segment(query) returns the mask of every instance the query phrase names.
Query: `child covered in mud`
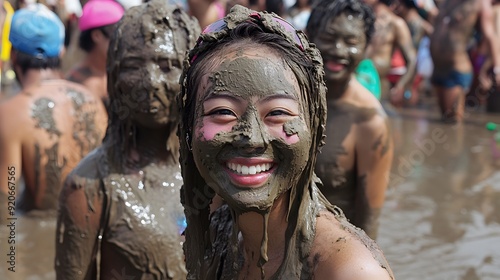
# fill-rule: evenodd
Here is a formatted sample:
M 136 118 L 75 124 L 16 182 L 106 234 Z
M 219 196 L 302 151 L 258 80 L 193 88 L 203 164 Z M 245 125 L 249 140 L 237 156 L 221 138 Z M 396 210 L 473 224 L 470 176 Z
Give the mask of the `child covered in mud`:
M 321 52 L 324 63 L 326 85 L 328 89 L 327 96 L 328 120 L 326 132 L 327 141 L 318 159 L 315 171 L 324 184 L 319 189 L 332 204 L 340 207 L 350 222 L 366 231 L 371 238 L 375 239 L 377 235 L 378 220 L 384 201 L 392 159 L 393 149 L 387 116 L 378 100 L 355 79 L 354 72 L 363 57 L 374 31 L 374 16 L 369 6 L 358 0 L 322 0 L 317 2 L 307 27 L 308 36 Z
M 179 132 L 181 140 L 181 162 L 184 184 L 181 194 L 187 220 L 186 237 L 184 248 L 189 279 L 393 279 L 392 273 L 381 251 L 373 241 L 346 220 L 340 209 L 331 205 L 318 190 L 319 181 L 313 172 L 319 148 L 324 144 L 324 130 L 326 118 L 326 89 L 323 80 L 323 66 L 319 51 L 307 41 L 305 35 L 277 16 L 263 12 L 255 12 L 237 4 L 225 18 L 207 27 L 186 59 L 182 80 L 181 94 L 178 99 L 182 114 Z M 216 193 L 227 202 L 210 215 L 209 205 Z
M 110 100 L 110 121 L 103 145 L 89 154 L 69 176 L 61 193 L 56 244 L 56 264 L 57 279 L 180 279 L 186 278 L 181 236 L 185 223 L 179 192 L 182 181 L 178 159 L 178 143 L 176 132 L 178 121 L 178 112 L 175 96 L 179 90 L 179 79 L 186 50 L 193 46 L 200 31 L 197 21 L 179 8 L 167 5 L 163 0 L 155 0 L 127 10 L 111 39 L 108 55 L 108 89 Z

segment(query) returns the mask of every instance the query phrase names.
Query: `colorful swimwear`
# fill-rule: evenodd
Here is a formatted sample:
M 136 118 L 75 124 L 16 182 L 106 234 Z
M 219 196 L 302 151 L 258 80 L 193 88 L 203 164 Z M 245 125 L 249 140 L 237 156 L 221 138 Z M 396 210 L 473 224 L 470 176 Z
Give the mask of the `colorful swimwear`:
M 434 73 L 431 81 L 434 85 L 443 87 L 447 88 L 451 88 L 457 86 L 461 86 L 466 91 L 470 88 L 473 78 L 473 74 L 470 72 L 466 73 L 462 73 L 455 70 L 451 70 L 447 75 L 441 75 Z
M 381 95 L 381 84 L 379 75 L 375 66 L 371 59 L 363 59 L 359 64 L 355 72 L 356 79 L 367 89 L 380 101 Z

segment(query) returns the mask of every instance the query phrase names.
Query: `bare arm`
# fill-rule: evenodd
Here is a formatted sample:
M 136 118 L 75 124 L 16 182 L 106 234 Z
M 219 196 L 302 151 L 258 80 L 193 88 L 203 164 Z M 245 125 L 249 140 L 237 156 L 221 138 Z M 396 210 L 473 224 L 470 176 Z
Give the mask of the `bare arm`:
M 496 33 L 495 29 L 493 9 L 491 2 L 491 0 L 481 0 L 480 4 L 481 6 L 480 19 L 481 27 L 483 34 L 488 42 L 490 49 L 495 74 L 495 78 L 498 84 L 500 84 L 500 36 Z
M 407 25 L 402 18 L 396 17 L 395 23 L 396 33 L 396 43 L 405 59 L 406 62 L 407 72 L 403 75 L 395 86 L 396 89 L 400 91 L 410 88 L 413 81 L 416 70 L 417 61 L 416 60 L 416 52 L 412 42 L 411 34 L 409 29 Z
M 389 174 L 392 162 L 393 152 L 393 146 L 388 123 L 385 117 L 381 115 L 377 115 L 373 119 L 366 123 L 360 124 L 357 130 L 357 139 L 363 139 L 356 144 L 356 155 L 358 180 L 356 199 L 356 214 L 353 220 L 353 223 L 364 229 L 368 236 L 376 240 L 378 225 L 378 221 L 381 210 L 385 200 L 385 194 L 388 184 Z
M 336 218 L 327 218 L 327 215 L 322 214 L 317 220 L 316 235 L 312 250 L 310 255 L 312 260 L 311 263 L 315 264 L 314 279 L 319 280 L 394 280 L 394 275 L 383 253 L 374 241 L 370 239 L 362 232 L 346 221 L 334 221 Z
M 97 265 L 96 261 L 97 249 L 97 243 L 100 225 L 103 201 L 101 195 L 96 195 L 92 197 L 87 197 L 88 193 L 98 193 L 98 180 L 85 179 L 71 173 L 67 178 L 60 196 L 60 203 L 57 223 L 56 240 L 56 275 L 58 280 L 73 279 L 97 279 Z
M 18 183 L 21 176 L 22 166 L 22 157 L 21 155 L 22 147 L 20 135 L 20 129 L 14 126 L 18 124 L 13 122 L 11 114 L 15 115 L 10 108 L 14 108 L 18 109 L 18 107 L 10 105 L 12 103 L 7 101 L 0 105 L 0 224 L 4 224 L 9 216 L 14 216 L 15 206 L 15 200 L 16 196 L 20 190 Z

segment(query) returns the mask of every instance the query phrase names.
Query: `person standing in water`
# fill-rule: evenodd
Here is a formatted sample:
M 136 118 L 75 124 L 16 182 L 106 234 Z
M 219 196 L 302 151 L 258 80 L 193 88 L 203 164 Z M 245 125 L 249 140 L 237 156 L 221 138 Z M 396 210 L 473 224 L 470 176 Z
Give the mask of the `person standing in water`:
M 379 101 L 356 80 L 354 71 L 361 60 L 373 34 L 375 19 L 370 7 L 357 0 L 322 0 L 317 2 L 307 27 L 308 36 L 321 52 L 325 67 L 325 79 L 328 90 L 327 95 L 328 116 L 326 133 L 327 141 L 318 157 L 315 172 L 324 184 L 319 188 L 329 201 L 342 209 L 350 222 L 366 231 L 371 238 L 375 239 L 377 235 L 378 219 L 384 202 L 393 153 L 393 148 L 388 119 Z
M 1 170 L 15 169 L 15 182 L 18 186 L 17 192 L 20 196 L 15 209 L 26 212 L 41 210 L 56 213 L 58 196 L 65 177 L 87 153 L 99 145 L 104 135 L 107 118 L 104 106 L 94 95 L 82 86 L 62 79 L 59 69 L 61 56 L 63 51 L 64 26 L 57 16 L 45 6 L 41 4 L 34 4 L 26 8 L 16 11 L 13 17 L 9 37 L 12 44 L 11 62 L 17 78 L 22 88 L 21 92 L 0 104 L 0 166 Z M 9 192 L 7 183 L 8 172 L 0 172 L 2 183 L 0 188 L 1 214 L 6 214 L 7 206 L 6 199 Z M 22 194 L 19 183 L 22 175 L 25 185 Z
M 442 116 L 444 122 L 461 122 L 463 118 L 465 102 L 465 96 L 473 80 L 473 67 L 468 54 L 468 44 L 478 22 L 484 38 L 489 46 L 493 63 L 494 78 L 500 85 L 500 37 L 494 33 L 492 0 L 446 0 L 439 6 L 440 11 L 434 23 L 435 30 L 431 37 L 430 50 L 434 65 L 434 69 L 431 81 L 436 91 Z
M 186 279 L 181 233 L 186 225 L 179 193 L 182 181 L 178 159 L 179 146 L 176 131 L 178 123 L 178 111 L 174 96 L 179 92 L 179 79 L 185 52 L 193 46 L 200 31 L 198 22 L 178 7 L 171 6 L 162 0 L 154 0 L 139 6 L 135 6 L 126 11 L 110 41 L 107 68 L 110 104 L 109 111 L 110 120 L 103 144 L 81 161 L 68 177 L 61 193 L 56 244 L 56 269 L 57 279 L 128 279 Z
M 181 194 L 187 220 L 185 250 L 188 279 L 326 279 L 330 280 L 343 279 L 393 279 L 392 272 L 380 249 L 365 233 L 348 222 L 339 208 L 331 205 L 320 192 L 317 185 L 322 183 L 313 172 L 319 148 L 324 144 L 324 128 L 326 124 L 326 89 L 323 79 L 323 67 L 320 53 L 306 38 L 303 32 L 294 30 L 293 26 L 274 14 L 258 12 L 236 5 L 225 18 L 208 26 L 186 58 L 183 71 L 181 93 L 178 99 L 181 112 L 179 135 L 181 142 L 181 162 L 184 184 Z M 215 194 L 219 195 L 227 202 L 210 215 L 210 203 Z
M 393 104 L 398 105 L 402 103 L 405 91 L 411 88 L 412 81 L 416 71 L 416 51 L 413 46 L 410 32 L 406 23 L 403 19 L 393 13 L 390 8 L 392 0 L 364 0 L 362 1 L 372 7 L 376 17 L 375 28 L 375 32 L 365 55 L 371 59 L 374 63 L 380 76 L 382 88 L 382 99 L 390 99 Z M 391 59 L 396 48 L 400 50 L 406 63 L 406 71 L 392 88 L 388 79 L 388 75 L 391 68 Z
M 108 103 L 106 67 L 107 54 L 110 38 L 116 28 L 116 24 L 121 18 L 124 12 L 123 7 L 118 3 L 112 0 L 90 0 L 83 8 L 83 13 L 79 20 L 79 28 L 81 32 L 79 38 L 79 47 L 86 53 L 79 63 L 67 73 L 66 78 L 71 81 L 79 83 L 85 86 L 103 101 L 104 105 Z

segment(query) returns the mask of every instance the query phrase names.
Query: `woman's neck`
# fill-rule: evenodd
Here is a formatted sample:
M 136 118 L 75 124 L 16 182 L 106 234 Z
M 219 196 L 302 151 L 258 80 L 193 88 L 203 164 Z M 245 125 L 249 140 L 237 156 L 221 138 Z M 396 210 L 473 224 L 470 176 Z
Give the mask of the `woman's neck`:
M 260 270 L 259 263 L 263 257 L 267 257 L 264 267 L 266 278 L 272 276 L 277 270 L 284 260 L 286 239 L 285 235 L 288 223 L 286 219 L 288 210 L 288 206 L 289 192 L 280 196 L 274 203 L 269 214 L 264 214 L 253 212 L 249 212 L 241 214 L 238 219 L 238 224 L 241 234 L 241 243 L 245 260 L 244 268 L 253 271 L 256 269 Z M 267 230 L 267 240 L 272 240 L 272 242 L 267 242 L 267 244 L 263 244 L 264 234 Z M 268 220 L 265 220 L 266 215 Z

